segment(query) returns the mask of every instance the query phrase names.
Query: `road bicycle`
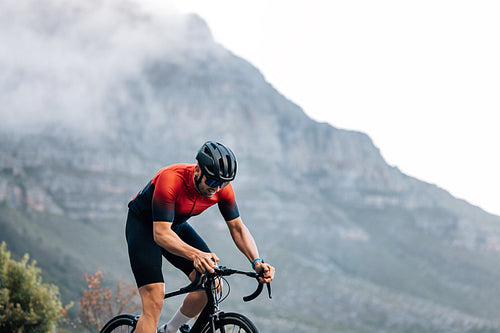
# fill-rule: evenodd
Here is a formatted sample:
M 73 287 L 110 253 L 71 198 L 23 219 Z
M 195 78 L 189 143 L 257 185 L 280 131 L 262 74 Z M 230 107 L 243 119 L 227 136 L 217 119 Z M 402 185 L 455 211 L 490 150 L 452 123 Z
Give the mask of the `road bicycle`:
M 164 299 L 200 290 L 204 290 L 208 300 L 205 306 L 191 328 L 184 326 L 180 328 L 181 332 L 198 333 L 214 333 L 218 332 L 223 333 L 237 332 L 244 333 L 258 333 L 256 326 L 245 316 L 241 314 L 232 312 L 226 313 L 219 309 L 219 305 L 228 295 L 230 290 L 228 282 L 223 277 L 238 274 L 254 278 L 258 281 L 261 275 L 254 272 L 249 272 L 232 269 L 222 266 L 214 268 L 214 273 L 201 274 L 197 272 L 195 279 L 187 286 L 165 294 Z M 111 333 L 134 332 L 139 315 L 125 314 L 121 314 L 112 318 L 102 329 L 99 333 Z M 242 298 L 246 302 L 251 301 L 261 294 L 263 288 L 263 284 L 258 282 L 258 287 L 253 293 Z M 222 292 L 218 292 L 217 287 L 222 285 L 221 282 L 222 278 L 229 289 L 226 295 L 222 295 Z M 269 298 L 272 298 L 270 283 L 266 283 Z

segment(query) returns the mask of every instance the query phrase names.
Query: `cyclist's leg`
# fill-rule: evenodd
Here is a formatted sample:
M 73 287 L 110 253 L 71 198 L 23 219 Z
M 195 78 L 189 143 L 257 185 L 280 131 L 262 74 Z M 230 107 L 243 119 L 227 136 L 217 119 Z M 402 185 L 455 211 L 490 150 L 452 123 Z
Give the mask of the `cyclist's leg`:
M 152 221 L 143 221 L 132 212 L 129 211 L 126 228 L 126 233 L 130 263 L 139 291 L 141 298 L 143 311 L 137 324 L 137 332 L 152 332 L 151 327 L 155 332 L 163 303 L 164 291 L 163 276 L 161 270 L 162 258 L 161 249 L 153 240 Z
M 139 292 L 141 299 L 142 303 L 143 311 L 137 323 L 136 330 L 137 333 L 148 332 L 156 332 L 158 321 L 160 316 L 163 303 L 164 293 L 164 283 L 154 283 L 139 287 Z
M 207 301 L 207 299 L 204 291 L 198 291 L 187 294 L 179 310 L 170 321 L 173 322 L 179 322 L 176 317 L 182 318 L 182 316 L 193 318 L 201 312 Z M 195 230 L 186 222 L 182 223 L 183 224 L 173 226 L 172 228 L 183 241 L 192 246 L 204 252 L 211 252 L 208 246 Z M 195 272 L 193 262 L 187 259 L 175 255 L 163 250 L 163 254 L 168 261 L 187 275 L 192 282 L 195 276 Z
M 205 291 L 201 290 L 202 291 L 193 292 L 189 293 L 184 299 L 182 304 L 180 310 L 183 314 L 191 318 L 195 317 L 199 314 L 205 305 L 207 301 L 207 297 L 206 296 Z M 194 269 L 189 276 L 191 281 L 194 280 L 196 273 Z
M 207 301 L 207 297 L 204 290 L 201 291 L 193 292 L 186 296 L 180 309 L 185 315 L 192 318 L 198 315 L 203 309 Z M 194 269 L 189 276 L 190 280 L 193 281 L 196 275 L 196 271 Z M 220 292 L 220 285 L 217 285 L 217 291 Z

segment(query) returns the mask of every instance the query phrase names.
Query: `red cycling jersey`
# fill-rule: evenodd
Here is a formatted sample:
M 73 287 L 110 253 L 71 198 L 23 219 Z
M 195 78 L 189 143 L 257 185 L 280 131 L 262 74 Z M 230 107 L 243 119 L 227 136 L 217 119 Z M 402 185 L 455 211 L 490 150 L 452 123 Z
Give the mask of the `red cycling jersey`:
M 210 198 L 206 198 L 199 193 L 196 188 L 193 179 L 195 164 L 174 164 L 160 170 L 146 186 L 143 190 L 138 193 L 129 203 L 129 208 L 140 217 L 146 219 L 153 221 L 163 221 L 172 222 L 175 224 L 185 222 L 192 216 L 198 215 L 209 207 L 217 203 L 220 211 L 226 222 L 239 217 L 239 213 L 235 198 L 234 192 L 231 184 L 221 189 Z

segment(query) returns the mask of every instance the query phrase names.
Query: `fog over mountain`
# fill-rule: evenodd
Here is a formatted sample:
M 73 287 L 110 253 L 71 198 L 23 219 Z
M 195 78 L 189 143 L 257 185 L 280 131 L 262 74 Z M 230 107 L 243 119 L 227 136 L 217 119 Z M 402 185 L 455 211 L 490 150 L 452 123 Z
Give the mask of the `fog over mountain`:
M 189 47 L 190 41 L 183 42 L 181 37 L 190 26 L 181 23 L 185 18 L 172 16 L 167 20 L 157 20 L 152 16 L 141 13 L 137 5 L 130 2 L 108 1 L 48 1 L 44 2 L 28 1 L 19 2 L 7 0 L 2 5 L 0 37 L 5 46 L 0 54 L 2 70 L 2 126 L 35 132 L 48 123 L 57 122 L 62 126 L 66 126 L 96 130 L 105 130 L 106 125 L 102 110 L 110 98 L 118 98 L 110 93 L 110 89 L 139 74 L 149 59 L 172 56 L 172 44 Z
M 0 4 L 0 54 L 0 229 L 0 237 L 18 257 L 28 251 L 43 269 L 45 279 L 59 285 L 66 300 L 76 299 L 83 286 L 81 274 L 101 268 L 110 279 L 131 279 L 123 234 L 128 200 L 164 165 L 177 162 L 193 163 L 196 151 L 207 138 L 227 143 L 239 158 L 239 172 L 234 185 L 242 216 L 256 238 L 263 257 L 278 268 L 273 297 L 242 305 L 240 296 L 254 287 L 234 281 L 233 296 L 223 308 L 248 312 L 262 332 L 483 332 L 500 330 L 500 268 L 497 264 L 500 252 L 500 219 L 454 197 L 439 187 L 419 181 L 388 165 L 367 135 L 316 122 L 307 117 L 301 108 L 275 90 L 255 67 L 214 42 L 208 26 L 200 17 L 171 13 L 159 15 L 143 12 L 137 3 L 121 1 L 5 1 Z M 246 261 L 235 249 L 216 208 L 191 221 L 226 265 L 248 267 Z M 181 286 L 184 280 L 166 266 L 167 287 Z M 177 305 L 167 303 L 167 314 Z

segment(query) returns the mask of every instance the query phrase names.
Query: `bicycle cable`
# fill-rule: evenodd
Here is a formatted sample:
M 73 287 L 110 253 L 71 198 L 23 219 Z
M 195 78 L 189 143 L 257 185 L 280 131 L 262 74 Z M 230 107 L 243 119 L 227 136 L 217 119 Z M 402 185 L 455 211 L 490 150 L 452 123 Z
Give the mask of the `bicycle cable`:
M 227 279 L 221 276 L 222 277 L 218 277 L 218 279 L 223 281 L 223 283 L 219 282 L 220 290 L 219 294 L 220 294 L 218 301 L 219 304 L 223 302 L 228 296 L 230 294 L 231 288 L 229 283 Z M 225 288 L 222 288 L 226 286 L 224 285 L 227 285 L 227 293 L 224 295 L 223 295 Z

